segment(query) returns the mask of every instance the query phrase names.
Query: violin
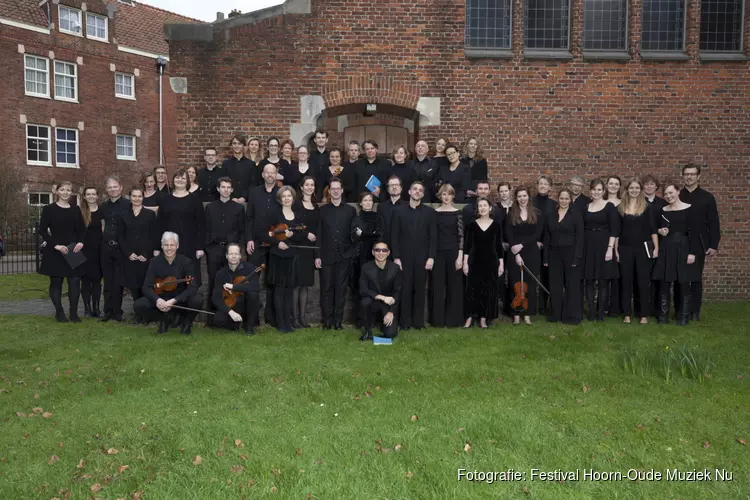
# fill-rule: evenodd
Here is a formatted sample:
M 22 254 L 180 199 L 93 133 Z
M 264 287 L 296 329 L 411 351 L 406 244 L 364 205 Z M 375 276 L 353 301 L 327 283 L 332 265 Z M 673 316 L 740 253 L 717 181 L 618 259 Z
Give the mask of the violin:
M 235 307 L 238 299 L 243 292 L 235 291 L 229 291 L 223 288 L 222 295 L 222 299 L 225 305 L 231 309 Z M 233 281 L 233 285 L 240 285 L 246 283 L 251 275 L 255 274 L 260 272 L 266 268 L 266 264 L 260 264 L 250 275 L 246 276 L 237 276 Z
M 520 281 L 514 284 L 514 297 L 511 303 L 511 308 L 516 312 L 524 312 L 528 310 L 528 300 L 527 296 L 528 290 L 528 283 L 524 283 L 524 267 L 520 265 L 521 277 Z
M 273 238 L 279 241 L 284 241 L 288 239 L 286 235 L 286 231 L 303 231 L 307 229 L 306 225 L 290 226 L 284 223 L 283 223 L 272 226 L 269 230 L 268 235 Z
M 169 276 L 164 278 L 155 278 L 153 287 L 156 294 L 160 295 L 167 292 L 173 292 L 177 290 L 177 285 L 182 283 L 191 284 L 194 279 L 192 276 L 187 276 L 182 279 L 178 279 L 174 276 Z

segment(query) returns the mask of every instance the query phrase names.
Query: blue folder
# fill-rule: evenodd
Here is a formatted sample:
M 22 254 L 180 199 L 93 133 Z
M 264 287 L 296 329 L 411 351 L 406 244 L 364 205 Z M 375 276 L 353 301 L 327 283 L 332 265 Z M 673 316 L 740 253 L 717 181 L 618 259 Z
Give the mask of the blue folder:
M 373 339 L 373 344 L 376 345 L 392 345 L 392 339 L 390 338 L 374 336 Z
M 381 182 L 380 181 L 376 176 L 372 175 L 368 180 L 365 186 L 370 192 L 374 192 L 375 189 L 380 187 L 381 186 Z

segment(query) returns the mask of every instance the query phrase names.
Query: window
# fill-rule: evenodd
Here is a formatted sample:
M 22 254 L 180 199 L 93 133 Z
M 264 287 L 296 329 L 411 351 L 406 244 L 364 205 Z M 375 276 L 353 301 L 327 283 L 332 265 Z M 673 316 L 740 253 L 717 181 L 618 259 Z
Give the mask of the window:
M 31 206 L 43 206 L 48 205 L 52 203 L 52 197 L 51 193 L 41 193 L 37 192 L 33 193 L 29 192 L 28 195 L 28 204 Z
M 115 73 L 115 93 L 116 97 L 135 99 L 134 86 L 134 75 L 131 74 Z
M 42 97 L 49 97 L 49 90 L 48 85 L 49 77 L 48 59 L 31 55 L 25 55 L 24 61 L 25 71 L 25 91 L 26 95 Z
M 123 135 L 116 135 L 116 158 L 124 160 L 136 160 L 136 140 L 135 136 Z
M 28 124 L 26 128 L 27 144 L 27 164 L 34 165 L 42 165 L 47 166 L 51 165 L 50 150 L 50 126 L 32 125 Z
M 465 47 L 470 48 L 511 49 L 511 0 L 466 0 Z
M 625 51 L 627 47 L 627 23 L 628 17 L 627 0 L 584 0 L 584 20 L 583 49 L 594 50 Z
M 78 167 L 78 131 L 74 129 L 56 128 L 56 166 L 73 167 Z
M 55 99 L 77 101 L 77 67 L 75 63 L 70 63 L 62 61 L 54 61 L 55 75 Z
M 108 41 L 108 18 L 106 17 L 88 12 L 86 13 L 87 27 L 86 36 L 90 38 L 104 41 Z
M 59 30 L 62 32 L 81 36 L 82 34 L 81 11 L 76 9 L 71 8 L 60 5 L 59 8 Z
M 643 0 L 643 20 L 641 45 L 643 51 L 684 51 L 685 15 L 685 6 L 686 0 Z
M 733 52 L 742 52 L 743 0 L 701 0 L 701 9 L 700 46 L 700 51 Z
M 529 49 L 550 50 L 569 50 L 569 32 L 570 18 L 569 13 L 570 5 L 569 0 L 527 0 L 526 7 L 525 47 Z

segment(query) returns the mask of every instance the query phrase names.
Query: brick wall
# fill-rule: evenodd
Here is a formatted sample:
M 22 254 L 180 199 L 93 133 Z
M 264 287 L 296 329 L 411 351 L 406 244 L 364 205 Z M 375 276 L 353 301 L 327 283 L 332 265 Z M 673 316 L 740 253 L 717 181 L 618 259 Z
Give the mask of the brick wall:
M 679 180 L 679 164 L 691 161 L 709 164 L 701 183 L 717 195 L 723 230 L 720 256 L 707 265 L 707 294 L 714 299 L 750 298 L 750 274 L 742 261 L 750 240 L 750 226 L 747 220 L 750 164 L 750 64 L 746 62 L 701 63 L 698 57 L 700 1 L 688 1 L 686 42 L 688 62 L 648 62 L 640 59 L 640 0 L 630 2 L 629 43 L 632 60 L 624 62 L 582 60 L 582 0 L 572 1 L 571 61 L 531 60 L 523 58 L 523 2 L 516 0 L 513 6 L 513 59 L 471 60 L 463 55 L 464 1 L 403 0 L 384 2 L 313 0 L 310 15 L 284 15 L 219 33 L 213 43 L 171 42 L 172 73 L 188 78 L 188 94 L 178 96 L 178 137 L 180 162 L 198 162 L 205 143 L 225 144 L 234 131 L 263 136 L 289 136 L 291 125 L 300 122 L 300 96 L 322 95 L 326 103 L 326 123 L 349 104 L 375 102 L 413 110 L 419 97 L 441 97 L 441 124 L 417 129 L 415 136 L 433 143 L 440 136 L 459 143 L 476 134 L 488 158 L 493 182 L 529 183 L 542 173 L 552 174 L 558 186 L 574 173 L 590 178 L 617 173 L 624 178 L 652 172 L 665 180 Z M 750 9 L 746 9 L 745 48 L 750 50 Z

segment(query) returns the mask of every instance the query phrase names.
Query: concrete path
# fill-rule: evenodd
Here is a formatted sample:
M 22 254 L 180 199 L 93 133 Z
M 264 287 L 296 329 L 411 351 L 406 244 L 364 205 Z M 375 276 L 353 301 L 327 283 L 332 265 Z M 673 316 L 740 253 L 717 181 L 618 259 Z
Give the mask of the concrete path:
M 0 315 L 5 314 L 37 315 L 38 316 L 54 316 L 54 307 L 49 299 L 30 299 L 22 301 L 0 301 Z M 125 296 L 123 302 L 123 310 L 126 316 L 132 315 L 132 300 L 130 296 Z M 63 305 L 67 315 L 68 309 L 67 297 L 63 296 Z M 79 315 L 83 318 L 83 305 L 79 300 Z

